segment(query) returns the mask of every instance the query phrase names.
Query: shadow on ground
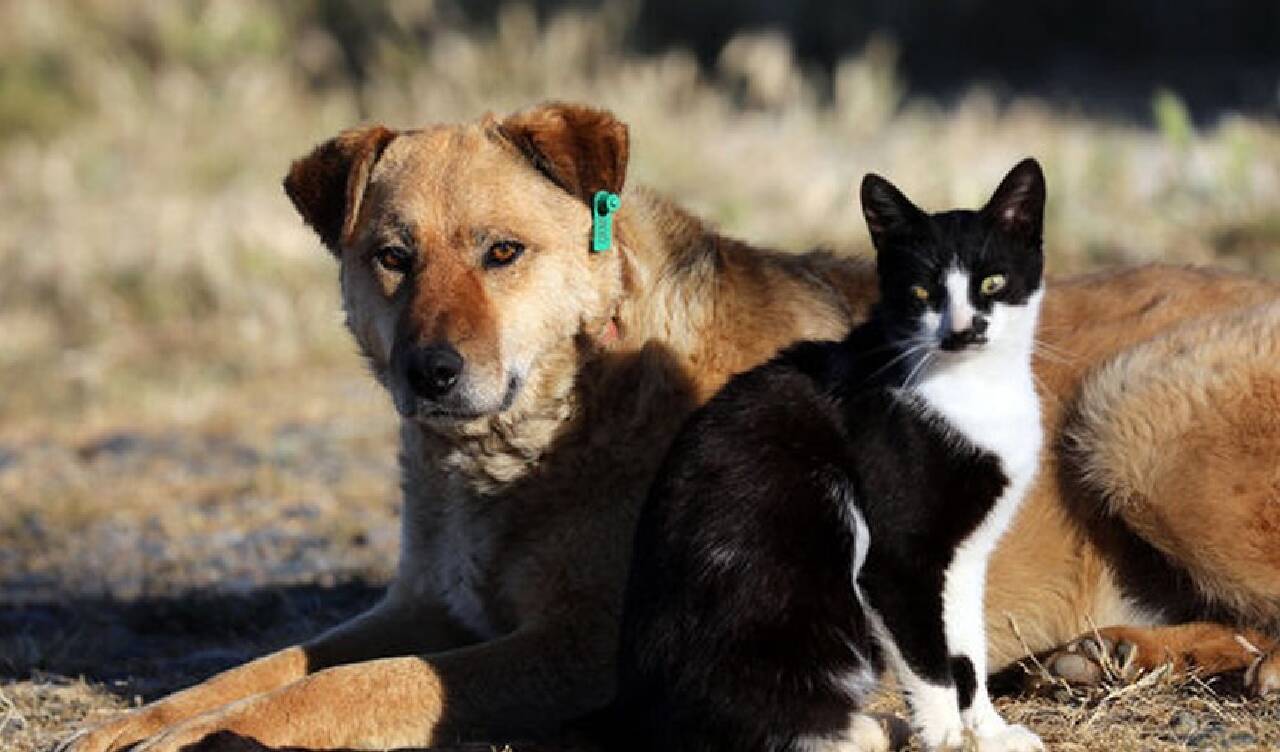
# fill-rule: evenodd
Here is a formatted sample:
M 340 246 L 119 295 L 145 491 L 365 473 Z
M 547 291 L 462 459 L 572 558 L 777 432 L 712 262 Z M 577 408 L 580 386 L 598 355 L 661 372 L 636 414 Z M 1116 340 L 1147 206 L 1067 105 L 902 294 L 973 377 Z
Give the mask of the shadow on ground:
M 242 593 L 195 591 L 173 596 L 128 599 L 64 596 L 0 607 L 0 682 L 45 676 L 82 677 L 126 698 L 150 700 L 267 652 L 305 639 L 371 606 L 382 594 L 383 587 L 356 581 L 328 587 L 305 585 L 261 588 Z

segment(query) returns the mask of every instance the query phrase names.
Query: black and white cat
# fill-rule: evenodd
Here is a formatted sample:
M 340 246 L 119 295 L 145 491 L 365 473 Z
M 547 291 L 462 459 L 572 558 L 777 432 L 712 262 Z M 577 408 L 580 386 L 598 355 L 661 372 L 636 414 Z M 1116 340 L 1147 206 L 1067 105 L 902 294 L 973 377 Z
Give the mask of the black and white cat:
M 630 725 L 623 742 L 644 750 L 857 750 L 886 748 L 890 742 L 880 725 L 857 711 L 886 667 L 895 673 L 909 701 L 914 726 L 929 749 L 960 746 L 968 729 L 982 752 L 1042 750 L 1040 739 L 1024 727 L 1007 725 L 987 695 L 983 598 L 987 559 L 1032 482 L 1041 443 L 1040 414 L 1030 366 L 1041 293 L 1044 177 L 1030 158 L 1014 167 L 982 210 L 925 214 L 882 177 L 867 175 L 861 188 L 864 212 L 877 252 L 881 299 L 870 319 L 838 343 L 802 343 L 735 379 L 689 420 L 674 442 L 640 519 L 623 620 L 618 709 Z

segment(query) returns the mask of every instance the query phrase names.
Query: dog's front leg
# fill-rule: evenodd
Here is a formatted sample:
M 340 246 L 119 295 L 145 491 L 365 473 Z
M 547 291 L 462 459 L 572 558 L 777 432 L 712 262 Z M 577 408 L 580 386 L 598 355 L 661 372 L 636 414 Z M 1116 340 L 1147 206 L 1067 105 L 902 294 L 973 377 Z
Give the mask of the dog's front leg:
M 59 747 L 60 752 L 117 752 L 172 726 L 219 706 L 291 683 L 306 674 L 306 656 L 301 646 L 292 646 L 226 671 L 199 684 L 127 713 L 113 720 L 73 736 Z
M 73 738 L 64 746 L 72 752 L 115 752 L 229 704 L 286 687 L 312 673 L 328 667 L 391 656 L 442 650 L 463 643 L 463 637 L 440 615 L 390 596 L 372 609 L 340 625 L 302 646 L 293 646 L 226 671 L 202 683 L 159 700 Z
M 431 656 L 388 658 L 325 669 L 272 692 L 243 700 L 189 721 L 143 743 L 135 752 L 175 752 L 220 731 L 231 742 L 247 737 L 270 747 L 286 746 L 313 749 L 364 749 L 427 746 L 456 739 L 554 730 L 563 721 L 605 704 L 612 691 L 612 644 L 595 638 L 589 645 L 575 639 L 584 630 L 548 627 L 522 630 L 494 641 Z

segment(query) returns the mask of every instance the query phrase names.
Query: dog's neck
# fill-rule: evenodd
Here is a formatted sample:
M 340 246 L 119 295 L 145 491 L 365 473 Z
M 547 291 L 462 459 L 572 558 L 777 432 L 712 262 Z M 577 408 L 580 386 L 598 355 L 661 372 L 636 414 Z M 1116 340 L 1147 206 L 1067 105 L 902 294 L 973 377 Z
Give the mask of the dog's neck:
M 669 412 L 677 418 L 712 394 L 729 375 L 753 366 L 796 338 L 839 338 L 875 296 L 872 267 L 819 255 L 804 256 L 756 250 L 717 233 L 701 221 L 660 196 L 642 188 L 628 191 L 615 221 L 620 280 L 619 293 L 598 317 L 584 322 L 578 336 L 540 358 L 539 365 L 513 405 L 505 412 L 469 421 L 426 424 L 406 421 L 402 432 L 404 460 L 430 466 L 484 496 L 498 493 L 534 470 L 547 451 L 572 432 L 617 430 L 615 413 L 641 410 L 642 396 L 649 400 L 643 409 Z M 775 301 L 769 285 L 806 285 L 790 304 Z M 634 384 L 644 388 L 657 383 L 661 395 L 628 395 Z M 787 304 L 807 307 L 803 314 L 787 309 Z M 630 418 L 643 424 L 645 415 Z

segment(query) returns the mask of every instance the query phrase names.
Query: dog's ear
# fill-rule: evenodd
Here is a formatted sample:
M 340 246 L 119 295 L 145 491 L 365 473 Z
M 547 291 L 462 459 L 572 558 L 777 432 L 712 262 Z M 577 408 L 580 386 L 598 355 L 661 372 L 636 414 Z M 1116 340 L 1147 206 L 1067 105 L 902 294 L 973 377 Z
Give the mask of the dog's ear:
M 308 155 L 294 161 L 283 183 L 285 191 L 302 217 L 317 233 L 325 245 L 336 254 L 344 243 L 350 240 L 373 165 L 396 133 L 381 125 L 371 125 L 345 131 L 318 146 Z
M 620 193 L 624 184 L 629 151 L 628 127 L 608 112 L 579 105 L 559 103 L 549 103 L 511 115 L 497 125 L 498 133 L 521 152 L 536 168 L 556 184 L 589 204 L 598 190 Z

